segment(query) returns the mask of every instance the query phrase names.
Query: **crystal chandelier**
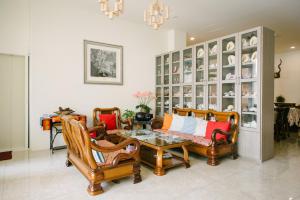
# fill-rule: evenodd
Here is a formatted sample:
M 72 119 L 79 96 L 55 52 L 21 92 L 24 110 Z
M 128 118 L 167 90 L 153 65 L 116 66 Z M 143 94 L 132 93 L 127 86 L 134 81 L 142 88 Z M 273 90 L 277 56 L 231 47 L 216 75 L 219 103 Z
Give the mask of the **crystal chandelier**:
M 153 27 L 154 29 L 158 29 L 169 17 L 169 10 L 168 6 L 164 5 L 163 3 L 158 0 L 154 0 L 148 9 L 144 11 L 144 21 L 147 22 L 148 25 Z
M 99 0 L 100 6 L 101 11 L 104 12 L 106 16 L 107 16 L 111 19 L 115 16 L 119 16 L 123 11 L 123 0 L 116 0 L 114 4 L 114 8 L 111 10 L 109 6 L 109 0 Z

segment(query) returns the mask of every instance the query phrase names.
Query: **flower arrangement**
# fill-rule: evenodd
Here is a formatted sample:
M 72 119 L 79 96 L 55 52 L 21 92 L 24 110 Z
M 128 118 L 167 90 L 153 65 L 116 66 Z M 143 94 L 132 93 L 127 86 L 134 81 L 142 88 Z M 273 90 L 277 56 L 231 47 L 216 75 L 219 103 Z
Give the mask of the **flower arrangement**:
M 150 91 L 148 91 L 142 92 L 139 91 L 136 93 L 132 95 L 138 99 L 139 103 L 136 107 L 136 109 L 140 109 L 141 112 L 145 112 L 148 113 L 152 110 L 151 109 L 148 105 L 150 104 L 152 100 L 156 99 L 155 94 Z

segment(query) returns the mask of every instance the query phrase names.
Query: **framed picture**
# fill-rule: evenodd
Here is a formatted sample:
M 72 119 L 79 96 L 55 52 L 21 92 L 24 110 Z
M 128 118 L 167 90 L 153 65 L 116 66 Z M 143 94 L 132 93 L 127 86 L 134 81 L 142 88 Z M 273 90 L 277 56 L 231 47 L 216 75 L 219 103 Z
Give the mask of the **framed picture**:
M 123 85 L 123 47 L 121 46 L 90 41 L 84 40 L 84 83 L 89 84 L 112 84 Z

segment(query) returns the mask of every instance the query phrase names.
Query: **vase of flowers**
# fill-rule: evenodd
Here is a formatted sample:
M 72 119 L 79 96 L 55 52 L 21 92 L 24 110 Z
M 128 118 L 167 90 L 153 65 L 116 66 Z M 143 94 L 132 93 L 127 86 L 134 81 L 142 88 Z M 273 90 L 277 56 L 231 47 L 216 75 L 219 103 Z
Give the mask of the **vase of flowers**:
M 138 121 L 148 121 L 152 119 L 153 115 L 151 114 L 150 113 L 151 109 L 149 106 L 150 103 L 156 98 L 154 94 L 150 91 L 147 91 L 143 92 L 138 92 L 133 95 L 133 96 L 137 98 L 139 103 L 138 104 L 135 108 L 140 110 L 140 112 L 137 112 L 135 118 Z

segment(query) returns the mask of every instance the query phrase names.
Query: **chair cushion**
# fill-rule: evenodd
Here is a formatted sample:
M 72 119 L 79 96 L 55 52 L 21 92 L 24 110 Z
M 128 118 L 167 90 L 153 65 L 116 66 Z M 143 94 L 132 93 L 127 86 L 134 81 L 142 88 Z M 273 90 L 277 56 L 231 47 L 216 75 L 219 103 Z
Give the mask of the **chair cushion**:
M 216 129 L 220 129 L 224 131 L 230 131 L 230 122 L 220 122 L 208 121 L 207 125 L 205 138 L 208 139 L 212 139 L 211 136 L 212 136 L 212 132 Z M 227 136 L 219 134 L 217 134 L 216 137 L 217 140 L 223 139 L 226 140 L 227 138 Z
M 186 134 L 193 134 L 195 131 L 196 123 L 196 119 L 194 117 L 186 116 L 188 117 L 184 117 L 184 124 L 181 130 L 179 131 Z
M 184 116 L 180 116 L 176 114 L 173 114 L 173 119 L 170 127 L 169 130 L 174 131 L 181 131 L 182 128 L 184 124 L 184 118 L 185 118 Z
M 207 125 L 207 121 L 200 118 L 195 118 L 196 122 L 196 125 L 194 131 L 194 135 L 196 136 L 200 136 L 205 137 Z
M 170 115 L 167 113 L 165 113 L 164 116 L 163 125 L 161 129 L 166 130 L 168 130 L 170 127 L 173 119 L 172 115 Z
M 105 123 L 106 124 L 106 128 L 107 130 L 111 130 L 116 129 L 116 114 L 99 114 L 99 119 L 100 121 Z
M 97 135 L 95 130 L 94 132 L 90 132 L 90 137 L 93 139 L 95 139 Z
M 114 159 L 118 154 L 123 153 L 129 153 L 126 150 L 122 149 L 120 150 L 119 150 L 112 152 L 107 153 L 105 152 L 102 153 L 104 160 L 104 162 L 97 162 L 95 158 L 95 160 L 99 166 L 107 165 L 111 165 Z M 96 144 L 102 147 L 112 147 L 116 145 L 106 140 L 99 140 L 95 142 L 97 143 Z

